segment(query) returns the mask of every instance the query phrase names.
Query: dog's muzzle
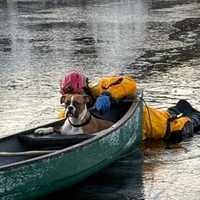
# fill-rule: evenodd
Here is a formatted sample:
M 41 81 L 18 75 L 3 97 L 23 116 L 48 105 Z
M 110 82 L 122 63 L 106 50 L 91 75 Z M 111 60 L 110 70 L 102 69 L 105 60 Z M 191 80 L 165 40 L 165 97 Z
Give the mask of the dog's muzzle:
M 73 105 L 69 105 L 67 108 L 67 116 L 74 117 L 75 115 L 76 109 Z

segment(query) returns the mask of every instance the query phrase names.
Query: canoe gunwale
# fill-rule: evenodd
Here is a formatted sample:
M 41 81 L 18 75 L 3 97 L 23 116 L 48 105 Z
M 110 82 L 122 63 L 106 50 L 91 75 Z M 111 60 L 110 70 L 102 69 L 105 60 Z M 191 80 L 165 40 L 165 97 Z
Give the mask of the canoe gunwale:
M 132 116 L 140 105 L 141 101 L 142 101 L 140 97 L 141 95 L 140 93 L 133 101 L 129 109 L 121 119 L 115 123 L 109 128 L 105 130 L 103 130 L 99 132 L 93 137 L 77 144 L 59 150 L 55 150 L 55 152 L 54 152 L 40 156 L 24 160 L 13 163 L 0 166 L 0 172 L 3 171 L 14 168 L 17 169 L 17 168 L 27 164 L 32 164 L 30 163 L 36 162 L 58 156 L 61 154 L 66 154 L 78 148 L 82 148 L 91 143 L 95 141 L 97 141 L 108 135 L 112 133 L 123 126 Z M 17 135 L 32 131 L 38 128 L 38 127 L 28 130 L 22 131 L 13 135 L 0 139 L 2 140 L 7 139 L 14 136 L 18 136 Z M 47 127 L 51 125 L 59 123 L 64 121 L 65 120 L 60 120 L 55 122 L 46 124 L 47 125 L 39 126 L 40 127 Z

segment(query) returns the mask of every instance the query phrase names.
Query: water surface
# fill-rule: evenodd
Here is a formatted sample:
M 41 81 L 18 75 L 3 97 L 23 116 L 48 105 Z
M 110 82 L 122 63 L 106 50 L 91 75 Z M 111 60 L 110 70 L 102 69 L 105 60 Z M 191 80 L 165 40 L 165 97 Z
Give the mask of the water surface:
M 150 105 L 161 109 L 165 109 L 183 98 L 189 100 L 195 108 L 200 109 L 199 93 L 200 55 L 200 0 L 194 0 L 102 0 L 48 0 L 15 0 L 11 1 L 1 0 L 0 6 L 0 133 L 2 137 L 24 129 L 36 126 L 56 119 L 56 109 L 59 105 L 59 80 L 63 78 L 65 72 L 73 69 L 83 71 L 92 82 L 103 76 L 110 74 L 132 74 L 138 82 L 138 87 L 143 88 L 146 102 Z M 72 195 L 73 199 L 182 199 L 198 200 L 200 195 L 200 151 L 199 147 L 200 137 L 196 136 L 191 139 L 183 142 L 177 147 L 167 147 L 161 143 L 145 146 L 138 156 L 134 155 L 122 159 L 103 171 L 97 176 L 81 184 L 81 187 L 76 187 L 66 191 L 65 196 Z M 54 199 L 60 196 L 63 192 L 55 194 Z

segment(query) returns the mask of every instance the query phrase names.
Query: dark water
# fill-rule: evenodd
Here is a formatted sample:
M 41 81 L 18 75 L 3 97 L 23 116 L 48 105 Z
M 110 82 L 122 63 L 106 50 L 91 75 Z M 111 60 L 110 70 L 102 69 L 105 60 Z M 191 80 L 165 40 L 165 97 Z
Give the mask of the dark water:
M 175 103 L 182 98 L 189 100 L 195 108 L 200 109 L 199 91 L 200 57 L 200 0 L 93 0 L 11 0 L 0 0 L 0 7 L 0 134 L 4 136 L 31 127 L 48 122 L 56 118 L 56 110 L 59 106 L 59 81 L 63 76 L 65 72 L 74 69 L 82 71 L 93 81 L 107 74 L 132 74 L 138 82 L 138 87 L 144 88 L 145 99 L 149 105 L 165 109 Z M 183 142 L 178 146 L 169 148 L 160 143 L 146 146 L 141 149 L 140 155 L 127 157 L 115 163 L 97 176 L 70 190 L 65 191 L 62 199 L 85 199 L 165 199 L 183 199 L 200 200 L 200 194 L 200 137 L 196 136 L 191 139 Z M 63 192 L 47 198 L 57 199 Z

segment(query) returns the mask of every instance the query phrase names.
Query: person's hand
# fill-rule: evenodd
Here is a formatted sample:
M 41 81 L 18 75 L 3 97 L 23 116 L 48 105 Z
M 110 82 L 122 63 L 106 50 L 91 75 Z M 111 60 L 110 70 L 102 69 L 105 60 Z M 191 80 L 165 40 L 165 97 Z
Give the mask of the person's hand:
M 109 111 L 111 106 L 111 97 L 108 93 L 104 93 L 102 94 L 96 99 L 95 106 L 96 110 L 103 113 Z

